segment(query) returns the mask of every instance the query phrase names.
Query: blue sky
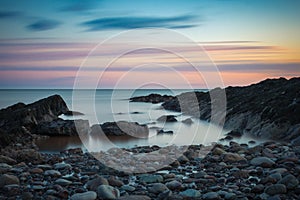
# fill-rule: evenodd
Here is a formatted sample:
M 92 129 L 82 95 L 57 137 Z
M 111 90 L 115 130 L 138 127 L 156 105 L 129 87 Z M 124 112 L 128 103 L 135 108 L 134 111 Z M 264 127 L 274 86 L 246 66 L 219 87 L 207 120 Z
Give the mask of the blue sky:
M 243 60 L 248 62 L 238 63 L 239 69 L 244 69 L 242 65 L 249 67 L 251 63 L 259 74 L 265 76 L 251 76 L 245 83 L 238 79 L 226 84 L 244 84 L 257 81 L 264 77 L 275 77 L 280 75 L 290 77 L 299 75 L 297 68 L 300 57 L 300 27 L 299 23 L 300 15 L 300 1 L 294 0 L 246 0 L 242 1 L 234 0 L 211 0 L 207 1 L 201 0 L 177 1 L 166 0 L 162 1 L 136 0 L 127 1 L 121 0 L 68 0 L 64 1 L 58 0 L 0 0 L 0 24 L 1 28 L 0 37 L 0 69 L 2 76 L 20 77 L 24 68 L 24 73 L 37 66 L 35 62 L 30 63 L 28 59 L 40 55 L 40 65 L 41 71 L 51 71 L 48 66 L 50 62 L 46 63 L 49 56 L 54 56 L 57 61 L 53 67 L 53 75 L 61 68 L 63 72 L 67 66 L 73 75 L 65 75 L 66 80 L 71 80 L 80 62 L 71 62 L 69 57 L 57 59 L 53 54 L 58 54 L 66 48 L 68 55 L 73 48 L 69 43 L 80 43 L 84 46 L 88 43 L 97 43 L 123 31 L 139 28 L 166 28 L 174 30 L 200 43 L 218 45 L 215 49 L 220 49 L 224 41 L 231 49 L 221 54 L 211 50 L 210 56 L 222 65 L 224 60 Z M 15 84 L 5 80 L 0 81 L 2 87 L 18 87 L 22 86 L 31 87 L 40 80 L 33 80 L 32 76 Z M 51 48 L 51 55 L 41 55 L 35 52 L 37 45 Z M 242 56 L 231 50 L 241 48 L 249 50 Z M 49 85 L 49 87 L 60 87 L 59 83 L 65 87 L 71 87 L 72 81 L 67 84 L 57 82 L 57 85 Z M 89 46 L 84 53 L 74 52 L 74 56 L 78 55 L 83 57 L 93 46 Z M 19 52 L 21 45 L 28 44 L 28 49 Z M 285 67 L 278 69 L 279 64 L 288 66 L 284 72 Z M 275 72 L 270 69 L 270 64 L 274 64 Z M 232 70 L 238 66 L 226 66 Z M 20 66 L 23 60 L 26 64 Z M 221 58 L 226 54 L 228 58 Z M 263 67 L 259 70 L 259 63 Z M 289 66 L 294 66 L 292 71 Z M 13 49 L 12 45 L 18 46 Z M 261 58 L 263 53 L 265 59 Z M 257 51 L 252 50 L 257 47 Z M 10 51 L 6 50 L 9 46 Z M 265 51 L 261 52 L 263 47 Z M 54 49 L 58 51 L 53 53 Z M 12 70 L 8 71 L 10 66 Z M 56 44 L 56 48 L 52 47 Z M 66 55 L 65 51 L 62 55 Z

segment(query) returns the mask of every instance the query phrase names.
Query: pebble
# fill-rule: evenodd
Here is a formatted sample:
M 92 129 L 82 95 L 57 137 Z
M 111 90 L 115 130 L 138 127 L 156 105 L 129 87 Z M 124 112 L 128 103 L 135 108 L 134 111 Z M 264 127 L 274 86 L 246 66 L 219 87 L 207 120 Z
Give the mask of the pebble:
M 61 175 L 61 173 L 59 171 L 55 170 L 46 170 L 44 173 L 44 175 L 49 176 L 56 177 L 60 177 Z
M 216 192 L 209 192 L 204 194 L 203 193 L 202 198 L 205 200 L 216 200 L 220 199 L 220 197 L 218 193 Z
M 283 194 L 287 192 L 286 186 L 283 184 L 273 184 L 275 185 L 271 185 L 267 187 L 266 186 L 265 193 L 272 196 L 273 195 L 279 194 Z
M 251 165 L 265 167 L 270 167 L 276 163 L 269 158 L 265 157 L 255 157 L 257 158 L 253 158 L 250 162 Z
M 98 197 L 105 199 L 111 200 L 116 199 L 120 197 L 120 193 L 119 190 L 111 186 L 107 185 L 100 185 L 97 189 L 97 193 Z
M 168 190 L 168 187 L 161 183 L 156 183 L 152 185 L 148 188 L 148 191 L 151 193 L 157 194 L 162 193 Z
M 57 184 L 62 186 L 66 186 L 71 184 L 73 182 L 63 179 L 58 179 L 54 182 Z
M 139 180 L 140 182 L 144 182 L 148 184 L 150 183 L 163 182 L 163 177 L 160 175 L 144 174 L 142 175 L 140 175 Z
M 178 194 L 184 197 L 193 198 L 195 198 L 200 197 L 201 195 L 200 191 L 193 189 L 188 189 L 186 190 L 181 192 Z
M 14 184 L 20 184 L 20 182 L 18 178 L 19 177 L 13 176 L 15 175 L 4 174 L 0 176 L 0 188 L 5 187 L 3 186 Z
M 72 195 L 70 199 L 73 200 L 95 200 L 97 197 L 97 193 L 93 191 L 89 191 L 87 192 L 81 193 L 77 193 L 73 195 Z
M 128 185 L 124 185 L 120 188 L 126 191 L 131 192 L 135 191 L 135 187 Z
M 290 174 L 288 175 L 287 175 L 278 182 L 278 183 L 283 184 L 288 188 L 286 189 L 292 189 L 296 188 L 299 184 L 299 183 L 298 179 L 294 176 Z
M 180 190 L 182 187 L 182 183 L 178 182 L 180 181 L 174 180 L 173 181 L 167 182 L 165 185 L 171 190 Z

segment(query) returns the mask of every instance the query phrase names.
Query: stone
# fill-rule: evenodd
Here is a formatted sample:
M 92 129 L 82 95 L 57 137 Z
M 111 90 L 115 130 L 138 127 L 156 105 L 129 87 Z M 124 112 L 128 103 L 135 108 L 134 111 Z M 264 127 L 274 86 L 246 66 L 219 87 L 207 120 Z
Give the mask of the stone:
M 126 195 L 128 196 L 123 196 L 117 199 L 120 200 L 150 200 L 152 199 L 148 196 L 144 195 Z
M 100 124 L 93 125 L 91 128 L 91 135 L 99 135 L 104 134 L 108 136 L 130 136 L 138 138 L 147 138 L 149 134 L 149 130 L 147 126 L 145 125 L 140 125 L 140 124 L 136 122 L 119 121 L 117 122 L 108 122 L 98 125 Z
M 34 196 L 33 195 L 31 192 L 24 192 L 21 197 L 23 200 L 32 200 Z
M 148 191 L 152 193 L 157 194 L 162 193 L 168 190 L 167 186 L 163 185 L 165 184 L 159 183 L 155 183 L 150 187 L 149 186 Z
M 31 172 L 29 173 L 37 174 L 41 174 L 45 171 L 43 169 L 39 168 L 35 168 L 28 170 Z
M 246 159 L 238 154 L 236 153 L 225 153 L 222 155 L 223 157 L 224 162 L 228 162 L 232 163 L 241 161 L 245 161 Z
M 1 155 L 0 156 L 0 163 L 5 163 L 11 165 L 13 165 L 17 163 L 16 160 L 13 159 L 7 156 Z
M 290 174 L 288 175 L 287 175 L 281 179 L 278 183 L 280 184 L 284 184 L 287 188 L 288 189 L 292 189 L 297 188 L 297 187 L 299 184 L 299 180 L 294 176 Z
M 270 167 L 272 166 L 276 163 L 269 158 L 265 157 L 255 157 L 257 158 L 253 158 L 250 162 L 250 164 L 255 166 Z
M 102 177 L 98 177 L 96 178 L 91 180 L 86 183 L 87 190 L 88 189 L 93 191 L 97 191 L 97 188 L 101 185 L 109 185 L 108 181 L 106 181 L 108 180 Z
M 173 115 L 164 115 L 160 117 L 157 119 L 157 121 L 162 122 L 177 122 L 177 120 L 175 116 Z
M 45 176 L 60 177 L 61 175 L 61 173 L 59 171 L 55 170 L 46 170 L 44 173 Z
M 201 196 L 201 195 L 200 191 L 193 189 L 188 189 L 186 190 L 181 192 L 178 194 L 184 197 L 191 198 L 197 198 Z
M 69 169 L 71 168 L 71 165 L 66 163 L 58 163 L 54 165 L 54 169 L 56 170 Z
M 165 185 L 171 190 L 180 190 L 182 187 L 182 183 L 178 182 L 180 181 L 174 180 L 173 181 L 167 182 Z
M 275 185 L 271 185 L 267 187 L 266 186 L 265 193 L 272 196 L 278 194 L 283 194 L 287 192 L 286 186 L 283 184 L 273 184 Z
M 19 186 L 20 182 L 17 176 L 6 174 L 4 174 L 0 176 L 0 188 L 2 188 L 7 185 L 16 184 L 18 184 Z
M 193 123 L 193 120 L 190 118 L 186 118 L 188 119 L 182 120 L 182 123 L 189 125 Z
M 71 184 L 73 182 L 60 178 L 62 179 L 58 179 L 54 182 L 57 184 L 62 186 L 66 186 Z
M 89 191 L 87 192 L 81 193 L 77 193 L 73 195 L 72 195 L 70 199 L 73 200 L 95 200 L 97 197 L 97 193 L 93 191 Z
M 116 187 L 114 186 L 119 187 L 120 187 L 124 185 L 123 181 L 120 180 L 112 176 L 108 179 L 109 186 L 110 185 Z
M 150 95 L 144 96 L 133 97 L 131 98 L 130 99 L 131 102 L 147 102 L 155 104 L 170 100 L 171 99 L 175 98 L 174 97 L 169 95 L 151 94 Z
M 213 149 L 212 152 L 213 155 L 221 155 L 225 153 L 226 153 L 226 151 L 218 147 L 217 147 Z
M 131 192 L 135 191 L 136 188 L 132 186 L 128 185 L 123 185 L 121 188 L 121 189 L 126 191 Z
M 228 133 L 226 134 L 229 136 L 239 138 L 243 136 L 241 135 L 243 135 L 241 131 L 237 130 L 233 130 Z
M 100 185 L 97 189 L 97 194 L 99 198 L 111 200 L 116 199 L 120 197 L 120 193 L 119 190 L 111 186 L 107 185 Z
M 203 193 L 202 198 L 205 200 L 216 200 L 220 199 L 220 197 L 218 193 L 216 192 L 209 192 L 204 194 Z
M 148 184 L 150 183 L 154 183 L 161 182 L 163 181 L 163 177 L 160 175 L 144 174 L 142 175 L 140 175 L 139 180 L 140 182 L 144 182 Z

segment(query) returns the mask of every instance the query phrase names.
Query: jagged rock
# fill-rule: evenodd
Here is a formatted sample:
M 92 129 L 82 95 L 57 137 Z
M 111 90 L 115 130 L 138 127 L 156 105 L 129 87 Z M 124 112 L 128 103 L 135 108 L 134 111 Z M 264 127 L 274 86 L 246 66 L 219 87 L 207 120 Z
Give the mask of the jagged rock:
M 63 113 L 64 115 L 69 116 L 78 116 L 85 115 L 83 113 L 76 111 L 67 111 Z
M 57 119 L 50 122 L 42 122 L 37 125 L 33 131 L 33 133 L 41 135 L 56 136 L 62 135 L 67 136 L 69 136 L 81 134 L 87 134 L 89 130 L 89 121 L 87 120 L 67 120 Z
M 149 133 L 149 130 L 147 126 L 145 125 L 141 125 L 135 122 L 132 122 L 121 121 L 117 122 L 107 122 L 103 124 L 99 125 L 93 125 L 91 128 L 91 134 L 103 134 L 110 136 L 129 136 L 141 138 L 142 136 L 143 138 L 148 137 Z
M 241 135 L 243 135 L 241 131 L 237 130 L 234 130 L 230 131 L 228 134 L 227 132 L 227 136 L 235 137 L 238 138 L 243 136 Z
M 130 101 L 133 102 L 149 102 L 154 104 L 164 102 L 170 100 L 174 98 L 175 97 L 167 95 L 153 94 L 149 94 L 151 95 L 144 96 L 134 97 L 130 98 Z
M 158 130 L 157 129 L 157 133 L 158 135 L 163 134 L 172 134 L 175 132 L 171 131 L 165 131 L 162 129 Z
M 177 122 L 177 120 L 175 116 L 173 115 L 164 115 L 160 117 L 157 119 L 157 121 L 162 122 Z
M 193 123 L 193 120 L 190 118 L 186 118 L 188 119 L 182 120 L 182 123 L 187 124 L 189 125 Z

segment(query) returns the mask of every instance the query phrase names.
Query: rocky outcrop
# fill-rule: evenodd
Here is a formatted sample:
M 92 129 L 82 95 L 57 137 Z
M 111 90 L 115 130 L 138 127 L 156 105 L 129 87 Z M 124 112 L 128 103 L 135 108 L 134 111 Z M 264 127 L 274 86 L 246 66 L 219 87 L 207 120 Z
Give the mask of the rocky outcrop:
M 168 95 L 152 94 L 145 96 L 134 97 L 130 98 L 130 101 L 133 102 L 147 102 L 152 103 L 154 104 L 164 102 L 172 99 L 175 97 Z
M 165 101 L 162 105 L 165 109 L 184 113 L 204 120 L 211 121 L 212 117 L 211 112 L 212 103 L 211 98 L 212 93 L 216 98 L 220 94 L 226 92 L 226 99 L 227 103 L 225 123 L 225 128 L 238 131 L 244 134 L 248 134 L 265 138 L 280 140 L 293 141 L 293 143 L 298 144 L 300 140 L 300 78 L 293 78 L 289 80 L 282 78 L 277 79 L 268 79 L 256 84 L 243 87 L 228 87 L 224 89 L 217 88 L 212 90 L 209 92 L 189 92 L 178 95 L 174 98 Z M 215 98 L 213 104 L 221 105 L 221 99 Z M 221 115 L 224 113 L 218 113 L 215 115 Z
M 78 134 L 78 132 L 83 133 L 87 133 L 89 129 L 89 124 L 87 120 L 63 120 L 58 117 L 62 114 L 71 115 L 82 114 L 78 112 L 70 111 L 61 96 L 57 95 L 54 95 L 35 102 L 27 105 L 23 103 L 18 103 L 1 110 L 0 111 L 0 146 L 6 146 L 12 143 L 23 143 L 29 139 L 35 137 L 31 134 L 46 135 L 50 136 L 59 135 L 65 135 L 69 136 Z
M 149 133 L 149 130 L 147 126 L 145 125 L 141 125 L 135 122 L 132 122 L 121 121 L 117 122 L 107 122 L 103 124 L 97 124 L 92 126 L 91 129 L 91 133 L 92 135 L 97 134 L 103 134 L 103 133 L 108 136 L 130 136 L 139 138 L 143 137 L 142 138 L 148 137 Z
M 50 122 L 54 120 L 58 119 L 58 116 L 68 111 L 69 110 L 65 102 L 60 95 L 54 95 L 47 98 L 45 98 L 31 104 L 26 105 L 22 103 L 16 104 L 5 109 L 0 110 L 0 128 L 4 130 L 11 131 L 14 127 L 18 127 L 25 126 L 29 131 L 33 128 L 40 123 L 45 122 Z
M 160 117 L 157 119 L 157 121 L 165 123 L 166 122 L 177 122 L 177 120 L 175 116 L 173 115 L 164 115 Z

